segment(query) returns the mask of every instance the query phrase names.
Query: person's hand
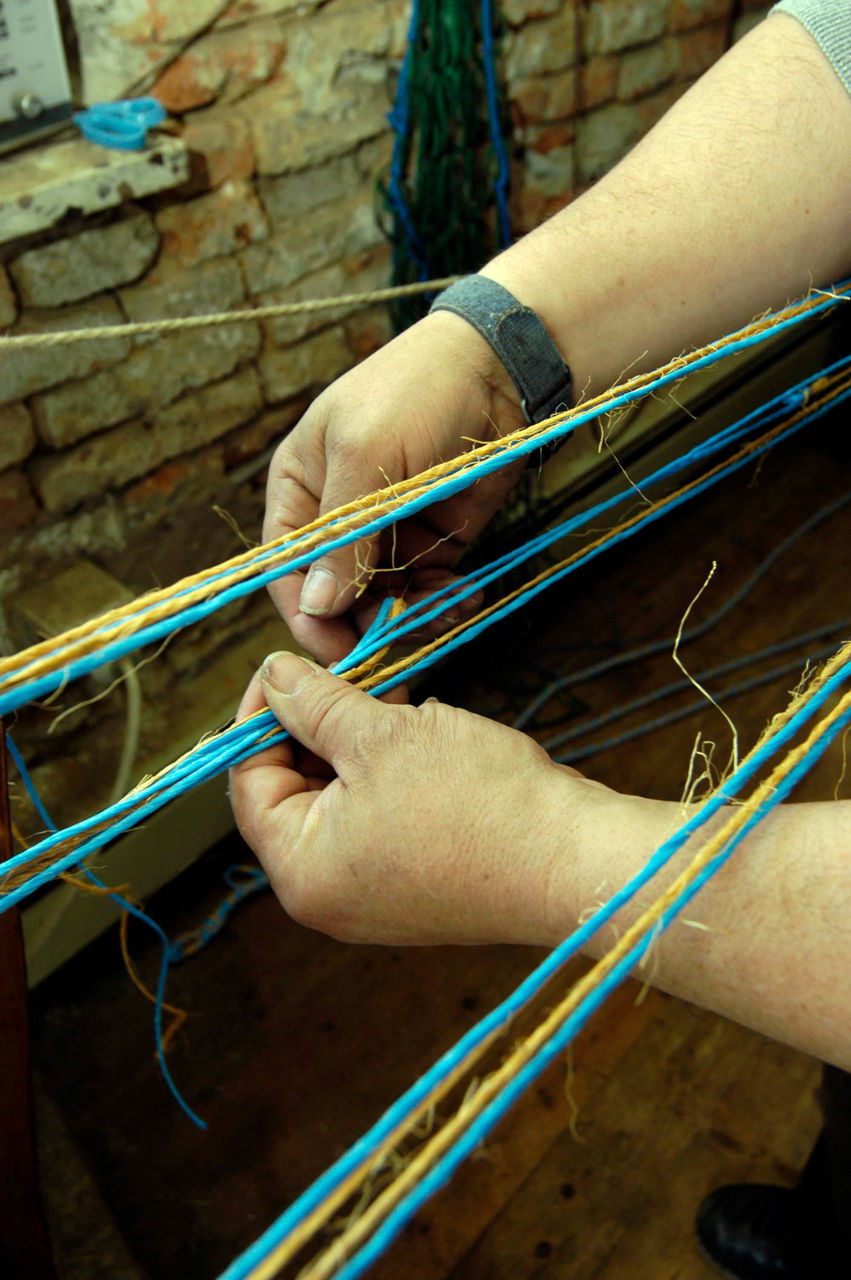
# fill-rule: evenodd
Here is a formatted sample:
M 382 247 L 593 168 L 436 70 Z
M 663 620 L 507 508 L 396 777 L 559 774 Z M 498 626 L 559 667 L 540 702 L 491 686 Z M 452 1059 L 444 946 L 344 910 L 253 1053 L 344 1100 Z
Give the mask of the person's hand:
M 271 541 L 358 497 L 410 477 L 481 442 L 506 434 L 525 425 L 516 389 L 490 346 L 467 322 L 448 312 L 437 312 L 420 321 L 323 392 L 277 449 L 270 467 L 263 539 Z M 381 595 L 406 593 L 408 604 L 448 584 L 460 555 L 501 504 L 523 468 L 521 463 L 506 467 L 453 498 L 429 507 L 378 538 L 360 541 L 318 560 L 307 574 L 284 575 L 269 590 L 298 642 L 327 666 L 346 655 L 369 620 L 376 603 L 363 593 L 374 571 L 381 570 L 375 584 Z M 469 613 L 480 603 L 473 600 L 465 602 Z
M 603 831 L 617 794 L 554 763 L 531 738 L 500 724 L 432 700 L 419 707 L 386 705 L 306 660 L 288 653 L 270 657 L 249 687 L 240 709 L 241 718 L 267 704 L 295 740 L 267 749 L 231 771 L 230 793 L 239 830 L 261 861 L 285 910 L 300 922 L 347 941 L 410 944 L 513 942 L 551 944 L 569 931 L 561 887 L 578 857 L 582 833 Z

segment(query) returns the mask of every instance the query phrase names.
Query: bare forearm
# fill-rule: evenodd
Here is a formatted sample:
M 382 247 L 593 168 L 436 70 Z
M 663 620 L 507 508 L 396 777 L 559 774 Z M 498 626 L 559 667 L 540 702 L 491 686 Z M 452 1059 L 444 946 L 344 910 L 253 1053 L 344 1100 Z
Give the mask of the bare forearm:
M 699 345 L 745 322 L 757 313 L 842 276 L 851 268 L 851 100 L 816 43 L 794 19 L 777 14 L 756 28 L 690 89 L 624 161 L 582 197 L 495 260 L 484 270 L 539 312 L 572 368 L 576 389 L 596 391 L 611 385 L 625 369 L 651 368 L 691 345 Z
M 655 985 L 851 1071 L 851 802 L 782 805 L 750 835 L 696 897 L 679 920 L 655 943 L 647 973 Z M 575 844 L 575 853 L 553 880 L 550 903 L 561 917 L 550 942 L 574 929 L 578 915 L 600 898 L 607 899 L 636 872 L 681 822 L 680 805 L 601 793 L 586 811 L 585 835 Z M 661 882 L 654 881 L 615 919 L 622 931 L 663 891 L 671 876 L 665 872 Z M 598 957 L 614 940 L 609 927 L 589 950 Z M 672 865 L 680 870 L 698 848 L 693 841 Z

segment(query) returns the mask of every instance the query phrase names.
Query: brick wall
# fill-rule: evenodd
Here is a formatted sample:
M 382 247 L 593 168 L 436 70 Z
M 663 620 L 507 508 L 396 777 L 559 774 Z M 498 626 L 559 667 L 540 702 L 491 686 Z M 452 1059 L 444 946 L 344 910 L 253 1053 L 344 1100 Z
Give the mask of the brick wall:
M 119 96 L 141 85 L 161 98 L 192 153 L 192 178 L 183 188 L 90 219 L 66 220 L 60 228 L 0 249 L 0 324 L 15 332 L 154 318 L 370 289 L 388 282 L 389 254 L 374 215 L 375 179 L 389 158 L 388 110 L 404 46 L 409 0 L 94 0 L 71 0 L 80 58 L 79 77 L 86 100 Z M 136 342 L 120 339 L 0 358 L 0 602 L 11 617 L 16 594 L 86 556 L 137 593 L 240 550 L 234 528 L 213 510 L 218 505 L 253 539 L 259 533 L 265 456 L 321 387 L 388 338 L 391 326 L 384 308 L 196 332 Z M 506 27 L 500 53 L 513 125 L 513 218 L 518 232 L 539 223 L 612 165 L 767 6 L 725 0 L 501 0 Z M 108 770 L 121 724 L 120 698 L 113 696 L 61 725 L 63 766 L 53 764 L 42 734 L 50 714 L 34 712 L 19 730 L 41 759 L 49 785 L 88 804 L 91 777 Z M 182 695 L 211 658 L 270 622 L 269 606 L 259 598 L 170 646 L 144 673 L 148 706 Z M 161 712 L 146 718 L 141 756 L 147 763 L 170 755 L 169 717 Z M 235 690 L 247 674 L 235 659 Z

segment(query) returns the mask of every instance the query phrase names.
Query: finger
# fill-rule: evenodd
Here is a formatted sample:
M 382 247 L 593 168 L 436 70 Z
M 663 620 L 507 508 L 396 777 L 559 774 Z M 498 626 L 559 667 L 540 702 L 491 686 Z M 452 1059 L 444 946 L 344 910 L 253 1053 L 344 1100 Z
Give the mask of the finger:
M 335 618 L 346 612 L 365 590 L 380 556 L 377 536 L 359 539 L 319 558 L 309 570 L 302 589 L 299 605 L 301 612 L 317 618 Z M 326 439 L 326 475 L 320 503 L 320 515 L 347 506 L 356 500 L 404 477 L 403 460 L 393 457 L 392 448 L 379 459 L 369 445 L 348 440 L 334 442 L 329 435 Z
M 287 825 L 298 831 L 324 782 L 314 776 L 305 777 L 293 767 L 293 746 L 289 741 L 264 749 L 229 770 L 229 793 L 237 825 L 246 842 L 261 856 L 269 843 L 270 815 L 277 814 L 276 829 L 281 830 L 280 814 L 287 805 Z M 259 671 L 253 678 L 242 700 L 237 715 L 238 722 L 267 706 Z
M 297 531 L 317 518 L 325 481 L 324 422 L 318 401 L 277 449 L 269 469 L 262 539 L 267 542 Z M 357 635 L 349 620 L 342 618 L 327 623 L 300 612 L 300 600 L 306 575 L 303 571 L 286 574 L 269 585 L 269 593 L 298 644 L 325 666 L 338 661 L 348 653 L 356 642 Z
M 369 695 L 306 659 L 283 652 L 270 655 L 264 663 L 261 672 L 264 695 L 270 708 L 283 726 L 306 748 L 331 764 L 342 781 L 351 780 L 357 770 L 358 744 L 366 733 L 374 732 L 381 718 L 391 712 Z
M 265 768 L 271 766 L 275 768 L 292 768 L 294 763 L 294 744 L 287 739 L 256 753 L 240 764 L 232 767 L 231 776 L 238 772 Z M 235 718 L 235 724 L 239 724 L 250 716 L 269 709 L 263 690 L 260 669 L 253 676 L 241 700 Z
M 350 615 L 331 619 L 320 619 L 303 614 L 299 608 L 299 594 L 297 589 L 286 598 L 282 591 L 274 597 L 276 604 L 283 600 L 290 605 L 292 612 L 287 618 L 291 632 L 298 645 L 326 668 L 343 659 L 352 649 L 360 636 Z
M 441 611 L 420 629 L 420 634 L 429 639 L 441 634 L 458 623 L 470 618 L 482 608 L 484 601 L 484 592 L 480 589 L 462 598 L 455 589 L 460 582 L 456 575 L 438 569 L 424 569 L 413 574 L 408 595 L 409 607 L 419 605 L 421 618 L 437 607 Z M 441 598 L 429 606 L 424 603 L 437 592 L 446 592 Z

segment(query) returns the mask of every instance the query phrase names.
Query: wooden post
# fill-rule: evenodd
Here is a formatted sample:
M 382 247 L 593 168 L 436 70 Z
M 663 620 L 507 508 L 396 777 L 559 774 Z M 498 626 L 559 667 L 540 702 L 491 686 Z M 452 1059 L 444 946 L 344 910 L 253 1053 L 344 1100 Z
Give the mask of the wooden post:
M 0 915 L 0 1278 L 8 1280 L 55 1280 L 56 1274 L 46 1235 L 38 1183 L 29 1063 L 26 968 L 20 917 L 17 907 Z M 5 730 L 0 718 L 0 858 L 11 857 L 12 849 Z

